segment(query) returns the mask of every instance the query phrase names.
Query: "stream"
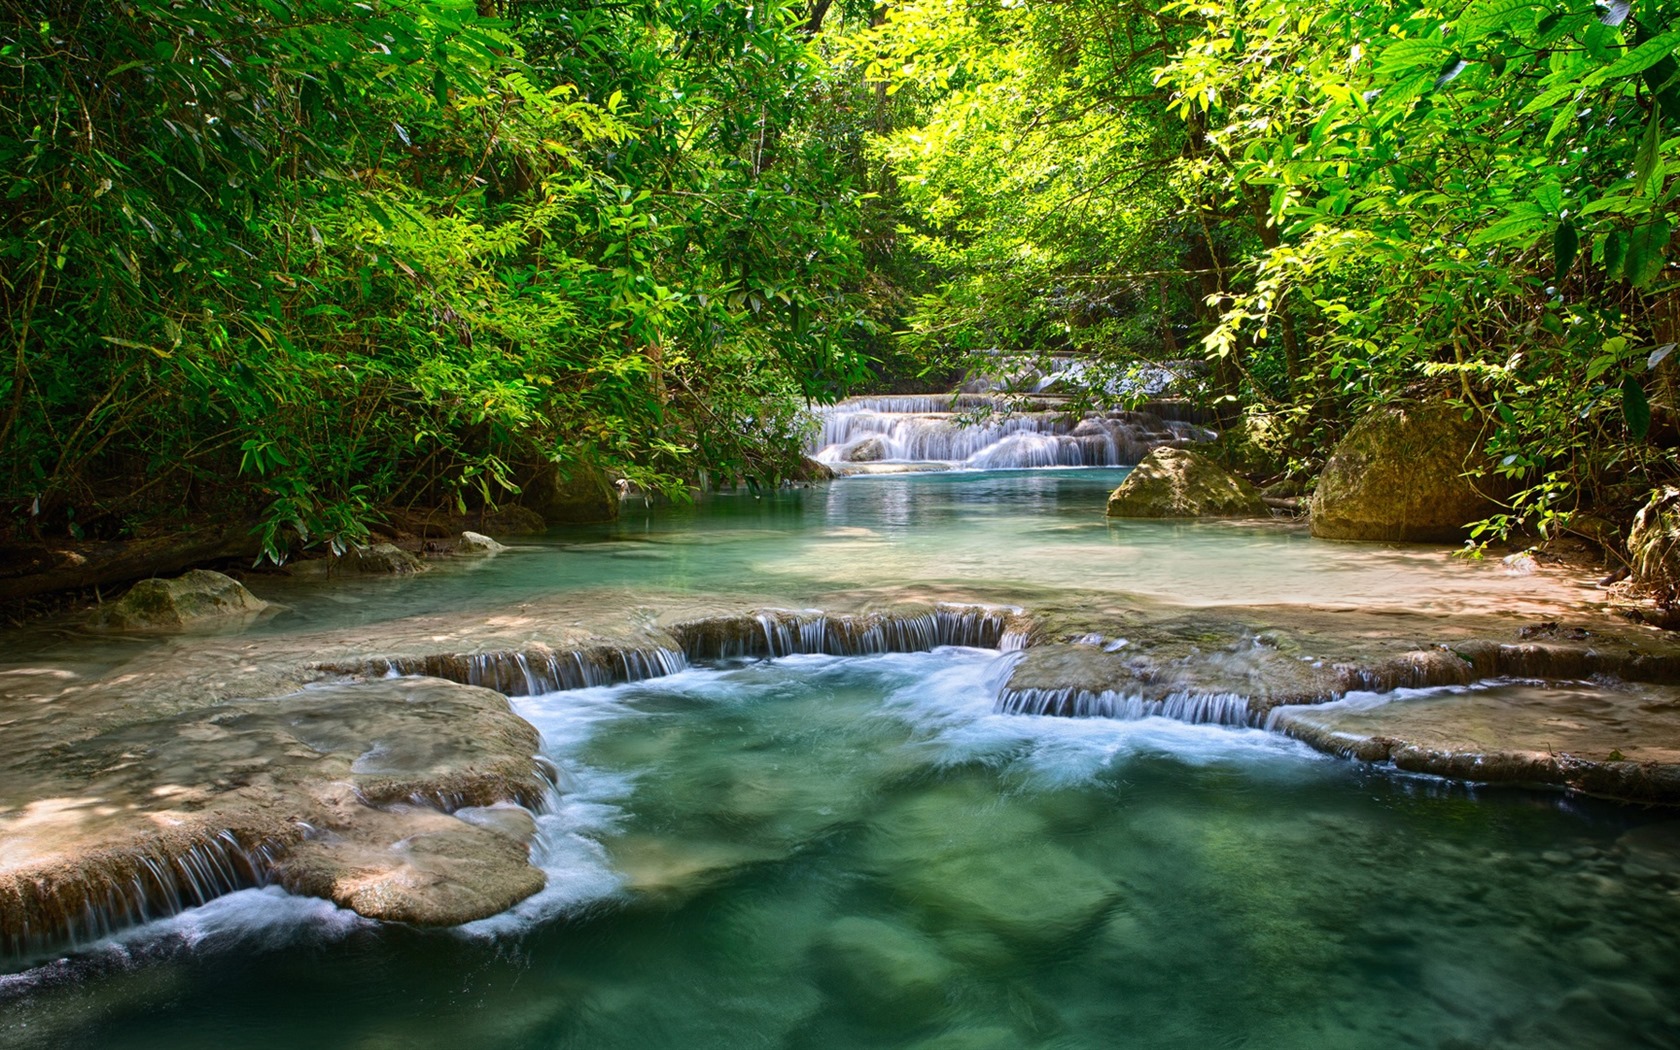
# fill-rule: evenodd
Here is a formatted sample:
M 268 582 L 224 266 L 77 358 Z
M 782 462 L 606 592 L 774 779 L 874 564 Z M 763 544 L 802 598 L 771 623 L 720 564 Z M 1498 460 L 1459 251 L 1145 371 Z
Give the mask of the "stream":
M 1479 787 L 1326 756 L 1274 731 L 1160 718 L 1063 718 L 996 711 L 997 678 L 1010 659 L 994 650 L 945 645 L 926 652 L 701 661 L 664 678 L 511 697 L 561 775 L 533 849 L 548 888 L 498 916 L 443 931 L 384 924 L 271 886 L 234 893 L 0 976 L 0 1046 L 24 1048 L 737 1048 L 1429 1048 L 1676 1047 L 1680 1028 L 1680 821 L 1673 812 L 1519 787 Z M 1079 606 L 1096 594 L 1124 595 L 1133 610 L 1269 609 L 1277 617 L 1554 617 L 1587 597 L 1588 580 L 1455 559 L 1435 548 L 1323 543 L 1296 526 L 1269 522 L 1105 522 L 1101 506 L 1123 468 L 859 475 L 807 490 L 715 496 L 688 507 L 627 506 L 615 525 L 554 531 L 489 560 L 448 563 L 423 577 L 317 584 L 253 577 L 251 587 L 290 611 L 238 634 L 112 640 L 54 631 L 28 637 L 0 671 L 97 675 L 190 650 L 200 663 L 327 632 L 380 637 L 410 621 L 513 616 L 526 602 L 572 603 L 580 623 L 672 602 L 819 606 L 879 590 Z

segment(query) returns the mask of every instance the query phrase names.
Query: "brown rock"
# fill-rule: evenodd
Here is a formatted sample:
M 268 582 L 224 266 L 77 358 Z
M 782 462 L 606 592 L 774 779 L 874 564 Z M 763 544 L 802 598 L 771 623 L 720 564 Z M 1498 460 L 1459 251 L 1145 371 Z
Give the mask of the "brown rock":
M 521 503 L 536 512 L 551 524 L 583 524 L 615 521 L 619 513 L 619 496 L 604 471 L 591 463 L 569 463 L 563 468 L 549 464 L 538 470 L 535 476 L 522 486 Z
M 1636 582 L 1651 590 L 1661 600 L 1672 601 L 1680 587 L 1680 488 L 1666 486 L 1656 492 L 1636 516 L 1628 538 L 1628 546 L 1633 577 Z
M 1439 402 L 1393 404 L 1373 410 L 1339 442 L 1326 463 L 1311 503 L 1311 534 L 1322 538 L 1403 542 L 1456 542 L 1464 538 L 1466 525 L 1498 511 L 1493 481 L 1465 478 L 1466 471 L 1490 465 L 1479 453 L 1480 425 L 1454 406 Z
M 120 600 L 100 607 L 93 616 L 94 626 L 116 629 L 184 628 L 219 620 L 235 621 L 252 617 L 271 609 L 270 604 L 257 598 L 237 581 L 220 573 L 204 570 L 192 570 L 174 579 L 147 579 L 135 584 Z
M 1160 447 L 1151 451 L 1131 472 L 1109 498 L 1106 514 L 1110 517 L 1224 517 L 1265 516 L 1268 512 L 1258 490 L 1247 481 L 1231 474 L 1207 457 L 1187 449 Z

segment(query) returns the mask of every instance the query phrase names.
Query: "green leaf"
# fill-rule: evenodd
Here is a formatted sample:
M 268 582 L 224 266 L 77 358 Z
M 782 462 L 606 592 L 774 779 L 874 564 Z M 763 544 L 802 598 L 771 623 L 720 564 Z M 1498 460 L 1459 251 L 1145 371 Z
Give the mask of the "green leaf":
M 1650 405 L 1642 387 L 1632 375 L 1625 377 L 1621 385 L 1623 415 L 1631 437 L 1637 441 L 1643 441 L 1649 432 L 1651 421 Z
M 1607 236 L 1604 241 L 1601 261 L 1607 278 L 1613 280 L 1620 276 L 1626 256 L 1627 238 L 1621 230 L 1612 230 Z
M 1461 40 L 1473 39 L 1511 24 L 1540 5 L 1534 0 L 1476 0 L 1459 17 L 1456 23 L 1456 32 Z
M 1667 217 L 1658 217 L 1652 222 L 1636 227 L 1629 233 L 1627 255 L 1623 264 L 1623 272 L 1626 279 L 1636 288 L 1643 288 L 1659 275 L 1666 261 L 1666 249 L 1673 230 Z
M 1579 236 L 1573 225 L 1566 220 L 1560 223 L 1554 234 L 1554 282 L 1561 282 L 1571 267 L 1577 254 L 1579 246 Z
M 1669 56 L 1680 44 L 1680 29 L 1661 34 L 1624 53 L 1619 59 L 1593 74 L 1592 81 L 1597 82 L 1638 74 Z

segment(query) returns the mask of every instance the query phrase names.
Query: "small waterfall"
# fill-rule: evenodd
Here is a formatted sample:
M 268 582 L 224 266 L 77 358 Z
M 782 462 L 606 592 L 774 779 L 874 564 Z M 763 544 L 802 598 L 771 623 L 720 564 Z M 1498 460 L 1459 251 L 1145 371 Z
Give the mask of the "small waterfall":
M 1192 422 L 1166 419 L 1148 412 L 1112 412 L 1079 418 L 1044 403 L 1025 402 L 1025 408 L 1002 399 L 967 395 L 852 398 L 820 411 L 821 431 L 809 450 L 817 460 L 832 464 L 875 462 L 929 462 L 974 469 L 1135 465 L 1154 447 L 1210 440 L 1215 434 Z
M 831 615 L 817 611 L 767 610 L 727 617 L 712 617 L 672 626 L 671 633 L 680 640 L 688 658 L 695 661 L 814 654 L 842 656 L 927 651 L 946 644 L 980 648 L 1001 648 L 1017 614 L 1015 610 L 984 606 L 941 604 L 925 611 Z M 1014 636 L 1024 638 L 1025 632 L 1015 627 Z
M 111 848 L 93 864 L 83 863 L 60 876 L 0 880 L 0 953 L 9 959 L 33 958 L 71 946 L 88 944 L 139 923 L 172 916 L 228 893 L 269 884 L 275 863 L 291 843 L 272 839 L 242 840 L 233 830 L 193 833 L 179 845 L 163 837 L 127 849 Z
M 999 713 L 1084 718 L 1106 718 L 1120 720 L 1137 720 L 1150 717 L 1162 717 L 1188 723 L 1254 728 L 1260 724 L 1251 711 L 1247 698 L 1234 694 L 1180 693 L 1154 699 L 1111 691 L 1095 692 L 1078 688 L 1046 689 L 1031 688 L 999 691 L 995 708 Z
M 688 660 L 680 649 L 652 644 L 624 646 L 603 644 L 575 650 L 558 650 L 537 643 L 523 649 L 404 657 L 375 657 L 361 664 L 323 664 L 321 669 L 339 673 L 369 675 L 423 675 L 494 689 L 508 696 L 537 695 L 560 690 L 599 686 L 666 676 L 687 668 Z

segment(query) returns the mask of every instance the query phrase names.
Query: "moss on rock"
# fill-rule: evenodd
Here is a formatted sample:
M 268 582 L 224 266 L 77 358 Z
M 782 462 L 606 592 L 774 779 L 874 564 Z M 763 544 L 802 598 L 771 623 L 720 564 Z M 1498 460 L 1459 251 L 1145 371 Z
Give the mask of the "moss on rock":
M 1142 517 L 1151 518 L 1264 516 L 1268 512 L 1259 492 L 1252 484 L 1226 471 L 1210 459 L 1191 450 L 1163 446 L 1152 450 L 1110 495 L 1107 508 L 1108 517 Z
M 1466 477 L 1467 472 L 1483 464 L 1479 451 L 1480 425 L 1457 408 L 1442 402 L 1407 402 L 1378 407 L 1357 423 L 1334 449 L 1323 470 L 1311 503 L 1311 534 L 1322 538 L 1400 542 L 1457 542 L 1465 537 L 1465 526 L 1499 510 L 1489 486 Z
M 138 582 L 118 601 L 100 607 L 92 618 L 95 626 L 117 629 L 183 628 L 219 619 L 234 620 L 255 616 L 271 608 L 270 604 L 257 598 L 239 582 L 223 574 L 206 570 L 192 570 L 174 579 L 149 579 Z

